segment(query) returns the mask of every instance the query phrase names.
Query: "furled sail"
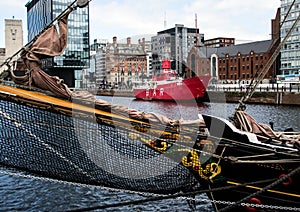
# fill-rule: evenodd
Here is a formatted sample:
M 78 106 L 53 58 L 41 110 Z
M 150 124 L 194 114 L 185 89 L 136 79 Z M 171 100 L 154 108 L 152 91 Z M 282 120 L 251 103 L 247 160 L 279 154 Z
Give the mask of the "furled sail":
M 40 88 L 44 90 L 48 90 L 54 93 L 55 95 L 66 98 L 71 98 L 71 92 L 61 79 L 55 76 L 50 76 L 40 69 L 40 64 L 41 60 L 47 58 L 56 56 L 61 54 L 67 46 L 68 28 L 67 22 L 69 13 L 67 13 L 62 19 L 58 20 L 59 30 L 59 35 L 55 25 L 53 25 L 46 29 L 30 46 L 23 49 L 21 56 L 26 66 L 29 71 L 26 75 L 22 76 L 15 76 L 12 74 L 15 83 L 24 85 L 33 86 Z

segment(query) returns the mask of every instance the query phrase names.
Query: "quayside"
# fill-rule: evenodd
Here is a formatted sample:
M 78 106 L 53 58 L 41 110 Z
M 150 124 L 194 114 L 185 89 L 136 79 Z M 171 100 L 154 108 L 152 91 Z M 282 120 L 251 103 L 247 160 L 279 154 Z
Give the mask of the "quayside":
M 231 117 L 227 119 L 199 113 L 193 120 L 173 119 L 156 113 L 139 111 L 122 105 L 113 104 L 101 99 L 84 90 L 71 91 L 58 77 L 49 76 L 39 66 L 42 59 L 60 55 L 65 49 L 67 42 L 68 15 L 75 9 L 86 6 L 89 1 L 74 1 L 56 20 L 59 24 L 51 24 L 31 42 L 19 51 L 21 58 L 15 61 L 10 58 L 2 65 L 8 67 L 0 75 L 0 125 L 2 130 L 0 134 L 0 165 L 11 169 L 22 170 L 30 176 L 36 176 L 40 179 L 52 179 L 60 181 L 133 192 L 143 195 L 154 195 L 141 201 L 133 201 L 95 207 L 91 209 L 114 207 L 170 198 L 186 198 L 192 210 L 196 208 L 194 195 L 206 193 L 216 211 L 248 211 L 269 209 L 273 211 L 300 211 L 300 166 L 300 132 L 289 131 L 276 133 L 270 126 L 257 122 L 252 116 L 245 112 L 247 99 L 252 95 L 254 90 L 248 92 L 242 99 Z M 14 65 L 19 62 L 25 64 L 26 68 L 23 76 L 15 75 Z M 253 83 L 255 88 L 263 76 L 263 71 Z M 269 66 L 279 52 L 280 46 L 270 60 Z

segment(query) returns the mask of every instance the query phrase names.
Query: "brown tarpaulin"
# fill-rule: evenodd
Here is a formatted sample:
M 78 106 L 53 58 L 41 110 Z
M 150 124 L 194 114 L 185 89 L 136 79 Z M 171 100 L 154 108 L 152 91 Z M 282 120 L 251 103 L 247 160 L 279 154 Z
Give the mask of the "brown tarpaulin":
M 259 134 L 271 137 L 274 136 L 276 137 L 276 135 L 270 127 L 264 124 L 258 123 L 257 122 L 255 119 L 245 112 L 243 111 L 236 111 L 236 115 L 238 122 L 238 124 L 236 125 L 240 126 L 241 130 L 252 133 Z
M 63 18 L 58 21 L 59 29 L 59 33 L 54 25 L 52 25 L 48 28 L 28 47 L 23 50 L 21 54 L 21 58 L 22 58 L 29 71 L 24 77 L 17 77 L 13 75 L 13 79 L 16 83 L 24 85 L 34 86 L 45 90 L 53 92 L 57 96 L 66 98 L 71 99 L 71 92 L 68 88 L 63 82 L 63 80 L 55 76 L 50 76 L 40 69 L 41 60 L 47 58 L 57 56 L 63 53 L 65 49 L 67 44 L 68 30 L 68 24 L 67 26 L 69 12 Z
M 257 135 L 260 135 L 265 137 L 272 138 L 274 142 L 282 143 L 284 140 L 286 144 L 291 146 L 296 145 L 297 145 L 297 149 L 300 144 L 300 137 L 299 132 L 290 132 L 292 133 L 286 132 L 274 132 L 269 126 L 265 124 L 259 123 L 251 116 L 245 112 L 243 111 L 236 111 L 236 123 L 237 127 L 244 131 L 253 133 Z

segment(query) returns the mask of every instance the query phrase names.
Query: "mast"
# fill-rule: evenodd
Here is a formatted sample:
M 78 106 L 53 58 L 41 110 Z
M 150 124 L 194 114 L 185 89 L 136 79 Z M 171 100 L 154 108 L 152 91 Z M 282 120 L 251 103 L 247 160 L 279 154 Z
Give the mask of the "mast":
M 164 16 L 164 29 L 168 28 L 167 27 L 166 13 L 165 11 Z
M 198 45 L 198 33 L 197 20 L 197 12 L 195 15 L 195 22 L 196 36 L 196 42 L 195 46 L 197 49 Z

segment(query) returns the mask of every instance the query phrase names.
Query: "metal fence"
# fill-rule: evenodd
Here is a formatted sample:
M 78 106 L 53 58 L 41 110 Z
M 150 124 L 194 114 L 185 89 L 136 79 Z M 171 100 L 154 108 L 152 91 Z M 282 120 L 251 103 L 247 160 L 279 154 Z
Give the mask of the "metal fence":
M 271 84 L 261 84 L 256 87 L 255 91 L 258 92 L 300 92 L 300 84 L 282 83 L 275 83 Z M 214 85 L 210 85 L 207 87 L 207 91 L 219 91 L 238 92 L 245 92 L 248 90 L 246 89 L 251 89 L 251 86 L 247 84 L 240 84 L 242 85 L 236 84 L 212 84 Z

